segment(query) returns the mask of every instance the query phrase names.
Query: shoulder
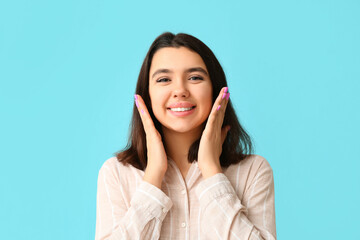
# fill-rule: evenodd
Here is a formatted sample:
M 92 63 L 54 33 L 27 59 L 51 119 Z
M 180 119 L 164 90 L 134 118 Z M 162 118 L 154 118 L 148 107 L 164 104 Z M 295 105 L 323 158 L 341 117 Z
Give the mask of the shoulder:
M 265 170 L 272 171 L 272 168 L 270 164 L 266 158 L 262 156 L 253 154 L 249 156 L 243 160 L 242 165 L 247 166 L 250 170 L 254 172 L 258 172 L 261 170 Z M 241 165 L 241 162 L 240 163 Z
M 115 156 L 113 156 L 104 161 L 104 162 L 100 168 L 99 173 L 99 177 L 101 175 L 106 177 L 111 178 L 119 182 L 122 180 L 134 178 L 138 177 L 142 177 L 143 173 L 141 170 L 134 168 L 131 164 L 125 165 L 119 161 Z
M 242 160 L 238 163 L 230 166 L 223 172 L 228 178 L 235 188 L 237 188 L 240 192 L 244 192 L 253 183 L 259 178 L 264 178 L 268 181 L 271 181 L 273 176 L 273 171 L 271 166 L 267 159 L 262 156 L 253 154 L 248 156 Z
M 262 156 L 254 154 L 248 156 L 244 159 L 239 162 L 239 163 L 231 165 L 225 170 L 228 172 L 232 172 L 242 170 L 242 172 L 246 170 L 249 174 L 252 173 L 256 173 L 260 171 L 265 169 L 271 171 L 272 171 L 272 168 L 270 164 L 267 160 L 267 159 Z
M 98 177 L 99 181 L 101 179 L 111 179 L 117 181 L 119 180 L 119 177 L 117 171 L 117 165 L 116 161 L 117 161 L 116 157 L 111 157 L 104 161 L 99 170 Z
M 118 162 L 116 157 L 111 157 L 104 161 L 100 168 L 99 173 L 106 173 L 114 171 L 118 166 L 117 162 Z

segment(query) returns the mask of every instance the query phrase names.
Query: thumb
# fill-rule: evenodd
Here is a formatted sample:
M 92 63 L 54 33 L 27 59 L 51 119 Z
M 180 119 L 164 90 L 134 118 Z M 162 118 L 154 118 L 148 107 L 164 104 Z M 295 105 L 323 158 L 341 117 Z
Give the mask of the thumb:
M 222 144 L 223 144 L 227 135 L 227 134 L 231 127 L 229 126 L 231 125 L 226 125 L 228 126 L 223 127 L 221 131 L 221 136 Z

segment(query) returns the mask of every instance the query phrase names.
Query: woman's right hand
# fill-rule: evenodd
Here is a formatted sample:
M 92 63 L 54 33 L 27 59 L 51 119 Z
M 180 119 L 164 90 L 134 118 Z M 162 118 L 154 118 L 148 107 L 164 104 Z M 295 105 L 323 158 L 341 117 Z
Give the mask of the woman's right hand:
M 135 102 L 140 116 L 143 124 L 146 135 L 147 155 L 147 166 L 145 170 L 145 174 L 143 180 L 148 182 L 152 184 L 161 189 L 161 184 L 164 176 L 167 169 L 167 157 L 163 143 L 160 134 L 155 127 L 151 117 L 141 96 L 136 94 L 135 95 Z

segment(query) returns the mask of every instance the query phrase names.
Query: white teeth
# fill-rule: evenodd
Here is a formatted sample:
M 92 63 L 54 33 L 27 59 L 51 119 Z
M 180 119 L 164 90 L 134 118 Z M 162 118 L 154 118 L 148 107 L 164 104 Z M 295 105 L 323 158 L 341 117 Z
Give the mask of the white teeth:
M 170 108 L 171 111 L 180 112 L 184 111 L 188 111 L 192 109 L 194 107 L 189 107 L 191 108 Z

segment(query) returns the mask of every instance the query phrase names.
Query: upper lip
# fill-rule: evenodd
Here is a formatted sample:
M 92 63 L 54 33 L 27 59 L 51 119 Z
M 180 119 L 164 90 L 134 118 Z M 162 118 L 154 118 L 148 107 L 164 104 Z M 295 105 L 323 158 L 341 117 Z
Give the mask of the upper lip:
M 176 102 L 178 103 L 174 103 L 168 106 L 170 107 L 167 108 L 189 108 L 194 106 L 196 105 L 189 102 Z

